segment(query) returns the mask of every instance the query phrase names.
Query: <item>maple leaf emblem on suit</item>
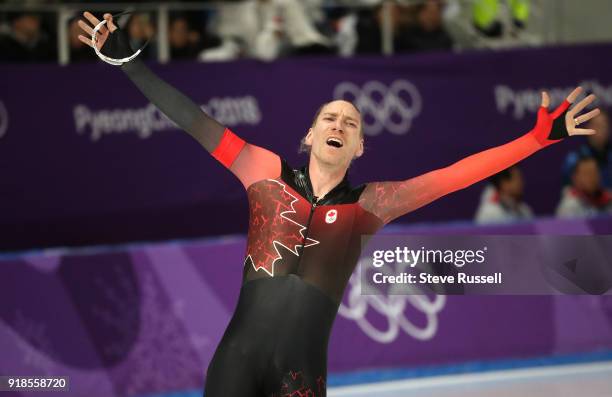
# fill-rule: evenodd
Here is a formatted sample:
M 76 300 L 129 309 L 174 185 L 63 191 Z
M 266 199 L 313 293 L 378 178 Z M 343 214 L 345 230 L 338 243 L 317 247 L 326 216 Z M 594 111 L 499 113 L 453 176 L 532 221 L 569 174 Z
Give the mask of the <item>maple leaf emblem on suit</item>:
M 318 244 L 320 242 L 309 237 L 304 241 L 304 233 L 306 226 L 298 221 L 296 207 L 299 201 L 298 195 L 291 192 L 287 185 L 274 179 L 268 179 L 250 187 L 249 197 L 251 214 L 250 218 L 248 250 L 245 263 L 250 263 L 256 271 L 262 270 L 274 277 L 274 267 L 277 261 L 283 258 L 283 254 L 288 250 L 295 256 L 300 256 L 299 248 Z M 258 200 L 260 195 L 265 195 L 265 200 Z M 280 246 L 286 249 L 281 251 Z

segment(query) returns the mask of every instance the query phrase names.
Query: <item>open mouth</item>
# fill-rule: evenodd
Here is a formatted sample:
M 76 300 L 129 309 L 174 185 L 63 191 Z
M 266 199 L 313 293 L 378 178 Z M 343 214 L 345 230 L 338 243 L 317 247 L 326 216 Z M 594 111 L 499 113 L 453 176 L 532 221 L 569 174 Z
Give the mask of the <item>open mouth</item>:
M 334 137 L 331 137 L 326 140 L 327 145 L 337 148 L 341 148 L 343 146 L 343 142 L 339 139 Z

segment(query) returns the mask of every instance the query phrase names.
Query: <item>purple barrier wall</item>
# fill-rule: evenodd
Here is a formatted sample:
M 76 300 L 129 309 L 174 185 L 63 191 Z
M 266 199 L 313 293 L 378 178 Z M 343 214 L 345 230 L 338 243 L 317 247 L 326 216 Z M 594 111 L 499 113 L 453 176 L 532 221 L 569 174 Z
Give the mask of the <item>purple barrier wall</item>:
M 240 184 L 185 134 L 179 132 L 151 106 L 118 69 L 101 64 L 67 66 L 0 65 L 0 177 L 0 249 L 20 249 L 37 246 L 93 244 L 244 232 L 247 224 L 246 200 Z M 275 151 L 297 166 L 306 160 L 297 154 L 297 147 L 320 103 L 335 98 L 354 99 L 362 109 L 366 121 L 367 148 L 365 157 L 356 162 L 351 174 L 354 182 L 404 179 L 451 163 L 467 155 L 518 137 L 533 126 L 542 88 L 550 91 L 555 107 L 577 83 L 600 96 L 600 107 L 612 106 L 612 45 L 598 45 L 546 49 L 454 54 L 431 54 L 378 58 L 289 60 L 267 64 L 250 61 L 222 64 L 173 63 L 167 66 L 154 65 L 155 71 L 206 108 L 212 114 L 248 140 Z M 523 162 L 528 200 L 539 214 L 550 214 L 558 200 L 560 188 L 560 163 L 565 153 L 579 142 L 578 137 L 571 142 L 555 145 Z M 407 216 L 402 221 L 428 221 L 472 218 L 482 185 L 442 199 L 428 207 Z
M 91 249 L 34 253 L 0 258 L 0 374 L 70 376 L 72 393 L 82 395 L 131 396 L 202 387 L 206 367 L 234 308 L 240 286 L 245 240 L 241 236 L 209 241 L 174 242 L 108 249 Z M 417 366 L 506 358 L 520 358 L 565 353 L 587 352 L 612 347 L 612 298 L 608 296 L 436 296 L 360 296 L 355 272 L 346 291 L 330 340 L 329 369 L 334 372 L 380 367 Z M 537 234 L 544 231 L 559 234 L 585 234 L 612 229 L 612 218 L 591 221 L 544 221 L 531 224 L 490 228 L 469 227 L 397 228 L 392 233 L 481 234 Z

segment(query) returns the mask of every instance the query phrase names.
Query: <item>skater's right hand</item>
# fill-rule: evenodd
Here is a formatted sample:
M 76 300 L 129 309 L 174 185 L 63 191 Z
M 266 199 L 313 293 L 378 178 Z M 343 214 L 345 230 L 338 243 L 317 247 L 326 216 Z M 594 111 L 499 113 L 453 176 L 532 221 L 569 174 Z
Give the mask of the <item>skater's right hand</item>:
M 93 48 L 91 37 L 94 27 L 98 25 L 101 21 L 87 10 L 83 14 L 86 20 L 81 19 L 77 22 L 79 26 L 88 36 L 78 35 L 79 40 Z M 105 25 L 100 28 L 97 33 L 97 45 L 99 51 L 104 45 L 109 36 L 109 29 L 112 34 L 117 28 L 113 21 L 112 15 L 108 13 L 104 14 L 104 19 L 107 21 Z

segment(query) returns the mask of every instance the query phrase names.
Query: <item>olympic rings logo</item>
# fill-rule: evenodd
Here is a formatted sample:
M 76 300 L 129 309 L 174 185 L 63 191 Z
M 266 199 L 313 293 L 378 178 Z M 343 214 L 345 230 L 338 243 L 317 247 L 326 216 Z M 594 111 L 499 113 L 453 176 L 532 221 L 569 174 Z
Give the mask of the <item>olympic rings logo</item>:
M 8 112 L 3 102 L 1 100 L 0 102 L 0 138 L 2 138 L 6 133 L 8 129 L 8 125 L 9 119 Z
M 394 80 L 389 87 L 378 81 L 368 81 L 361 87 L 351 82 L 341 82 L 334 88 L 334 98 L 347 100 L 352 102 L 361 110 L 364 135 L 375 136 L 386 130 L 395 135 L 402 135 L 407 133 L 410 129 L 413 121 L 420 113 L 422 109 L 422 98 L 415 85 L 405 80 Z
M 361 276 L 362 269 L 372 260 L 361 260 L 349 281 L 350 289 L 346 300 L 341 303 L 338 312 L 341 316 L 356 322 L 363 332 L 376 342 L 389 344 L 396 340 L 399 335 L 400 330 L 418 340 L 423 341 L 432 339 L 436 335 L 438 328 L 438 314 L 446 305 L 446 295 L 435 295 L 431 298 L 427 295 L 387 295 L 383 293 L 372 295 L 362 295 Z M 425 318 L 425 325 L 418 326 L 405 316 L 405 311 L 409 305 L 413 306 L 416 310 L 421 312 Z M 366 316 L 370 307 L 379 314 L 387 318 L 386 327 L 381 326 L 377 327 Z M 373 286 L 369 285 L 367 289 L 372 290 Z M 420 325 L 424 321 L 418 321 Z

